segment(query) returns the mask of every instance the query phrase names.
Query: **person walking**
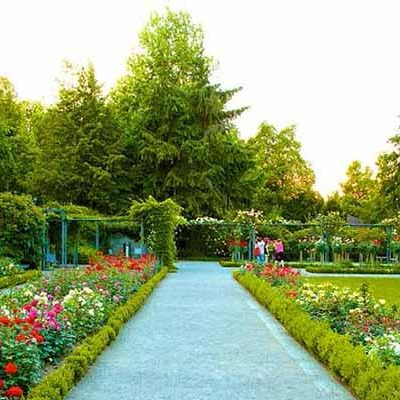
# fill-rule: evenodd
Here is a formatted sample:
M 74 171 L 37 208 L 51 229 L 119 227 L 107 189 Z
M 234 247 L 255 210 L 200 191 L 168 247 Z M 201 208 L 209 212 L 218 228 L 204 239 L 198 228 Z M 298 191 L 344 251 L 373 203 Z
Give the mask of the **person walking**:
M 284 267 L 284 247 L 282 242 L 281 239 L 279 239 L 275 241 L 275 259 L 277 263 L 280 263 L 280 267 Z
M 270 241 L 268 237 L 264 237 L 263 242 L 264 240 L 265 248 L 265 263 L 268 264 L 269 260 L 270 253 L 269 251 L 269 247 Z
M 265 260 L 265 243 L 259 236 L 255 245 L 255 254 L 257 258 L 257 260 L 259 264 L 263 264 Z

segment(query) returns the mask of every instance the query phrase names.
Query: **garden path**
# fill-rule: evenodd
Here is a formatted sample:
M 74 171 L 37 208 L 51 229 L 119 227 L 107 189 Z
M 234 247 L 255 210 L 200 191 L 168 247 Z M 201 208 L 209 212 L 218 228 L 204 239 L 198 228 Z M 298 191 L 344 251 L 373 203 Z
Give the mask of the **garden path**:
M 231 276 L 232 271 L 219 267 L 217 263 L 205 262 L 181 262 L 178 273 L 167 277 L 153 294 L 140 312 L 127 323 L 117 339 L 100 357 L 80 384 L 71 391 L 66 400 L 239 400 L 290 400 L 344 400 L 353 399 L 346 389 L 332 379 L 325 369 L 293 340 L 275 319 L 254 300 Z

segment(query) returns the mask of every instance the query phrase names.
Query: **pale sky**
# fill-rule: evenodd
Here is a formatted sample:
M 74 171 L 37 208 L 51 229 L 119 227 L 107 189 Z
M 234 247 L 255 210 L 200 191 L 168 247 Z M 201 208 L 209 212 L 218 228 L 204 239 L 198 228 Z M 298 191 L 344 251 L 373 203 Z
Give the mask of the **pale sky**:
M 400 28 L 400 2 L 396 0 L 201 0 L 0 0 L 0 74 L 9 78 L 15 86 L 21 99 L 38 99 L 48 103 L 54 101 L 58 86 L 56 79 L 61 76 L 63 59 L 81 64 L 91 60 L 95 66 L 98 78 L 109 88 L 124 74 L 127 56 L 138 47 L 137 38 L 151 11 L 163 11 L 165 6 L 189 11 L 195 23 L 200 23 L 204 29 L 206 50 L 220 63 L 214 79 L 227 87 L 243 86 L 242 92 L 236 96 L 233 106 L 247 105 L 252 107 L 236 121 L 243 138 L 253 135 L 263 120 L 282 128 L 289 124 L 296 124 L 298 137 L 303 146 L 303 155 L 311 164 L 316 173 L 316 189 L 325 195 L 336 189 L 344 178 L 347 165 L 357 158 L 366 165 L 373 166 L 378 154 L 388 148 L 387 139 L 397 133 L 400 110 L 400 54 L 399 50 Z

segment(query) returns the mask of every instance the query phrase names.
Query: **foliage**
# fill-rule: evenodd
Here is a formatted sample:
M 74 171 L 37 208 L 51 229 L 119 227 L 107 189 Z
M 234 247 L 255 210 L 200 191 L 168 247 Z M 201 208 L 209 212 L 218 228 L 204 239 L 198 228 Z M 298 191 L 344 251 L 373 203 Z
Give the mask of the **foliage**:
M 103 212 L 115 212 L 124 207 L 123 198 L 123 168 L 124 158 L 122 154 L 123 143 L 112 112 L 101 93 L 101 87 L 95 78 L 94 66 L 90 65 L 75 72 L 71 66 L 66 66 L 72 82 L 63 82 L 60 88 L 58 102 L 47 110 L 40 123 L 37 140 L 40 148 L 40 152 L 34 176 L 34 189 L 44 198 L 50 200 L 56 200 L 62 203 L 72 203 L 97 209 Z
M 23 284 L 27 282 L 35 280 L 41 277 L 42 273 L 39 271 L 33 270 L 29 271 L 10 276 L 7 276 L 0 278 L 0 289 L 10 288 L 19 285 Z
M 385 199 L 386 217 L 390 217 L 400 210 L 399 206 L 400 202 L 400 135 L 398 134 L 390 139 L 393 149 L 391 152 L 385 153 L 380 156 L 377 163 L 378 165 L 378 173 L 377 177 L 380 196 Z
M 29 190 L 29 178 L 33 168 L 33 161 L 35 157 L 36 149 L 33 135 L 29 128 L 29 123 L 33 114 L 33 106 L 26 102 L 25 103 L 18 101 L 14 86 L 5 78 L 0 76 L 0 192 L 5 191 L 21 192 Z
M 7 257 L 0 257 L 0 278 L 5 277 L 11 277 L 17 275 L 19 271 L 18 267 L 15 262 L 11 259 Z
M 147 200 L 142 202 L 134 201 L 130 210 L 130 214 L 133 219 L 137 219 L 143 221 L 146 236 L 147 244 L 157 257 L 170 270 L 174 269 L 174 264 L 176 256 L 175 231 L 178 225 L 185 221 L 181 216 L 182 208 L 171 199 L 159 202 L 150 196 Z
M 200 26 L 194 24 L 187 13 L 167 10 L 165 15 L 153 14 L 140 35 L 141 52 L 131 56 L 128 61 L 128 72 L 119 82 L 112 95 L 113 104 L 119 119 L 120 127 L 126 134 L 126 155 L 129 161 L 131 186 L 137 198 L 146 198 L 150 195 L 159 200 L 171 198 L 184 208 L 186 214 L 194 217 L 206 214 L 214 216 L 221 215 L 224 210 L 234 207 L 246 195 L 241 177 L 252 162 L 231 121 L 245 109 L 226 110 L 226 105 L 240 89 L 222 90 L 219 84 L 212 84 L 210 80 L 213 64 L 212 59 L 205 55 L 203 31 Z
M 329 273 L 352 274 L 400 274 L 400 267 L 396 266 L 391 267 L 383 266 L 350 266 L 348 267 L 334 264 L 332 265 L 310 265 L 306 267 L 306 271 L 312 273 Z
M 219 261 L 219 263 L 222 267 L 231 268 L 239 268 L 243 266 L 246 262 L 245 260 L 239 262 L 237 261 L 228 261 L 223 260 Z
M 278 132 L 273 126 L 262 122 L 256 135 L 248 140 L 248 147 L 255 160 L 255 167 L 249 172 L 250 178 L 254 185 L 254 195 L 252 201 L 253 207 L 263 211 L 267 215 L 275 213 L 274 209 L 279 209 L 282 215 L 289 218 L 298 218 L 303 220 L 308 217 L 316 214 L 323 202 L 312 189 L 315 178 L 313 172 L 308 164 L 301 156 L 301 144 L 295 139 L 295 126 L 290 126 Z M 298 210 L 294 211 L 297 206 Z
M 46 225 L 46 221 L 43 212 L 38 207 L 34 206 L 32 199 L 28 196 L 22 195 L 15 195 L 8 193 L 0 193 L 0 255 L 10 257 L 18 262 L 34 263 L 39 264 L 41 257 L 41 253 Z
M 341 199 L 341 207 L 344 214 L 348 214 L 361 219 L 364 222 L 371 222 L 370 209 L 371 211 L 371 202 L 376 192 L 377 188 L 372 170 L 368 166 L 363 169 L 361 163 L 358 161 L 353 161 L 349 166 L 346 172 L 346 181 L 340 184 L 343 195 Z
M 227 239 L 233 228 L 222 223 L 225 221 L 223 221 L 208 217 L 200 217 L 179 226 L 176 231 L 176 240 L 180 258 L 188 259 L 195 256 L 197 260 L 206 257 L 228 257 L 229 251 L 227 244 Z
M 242 224 L 246 224 L 253 225 L 253 227 L 264 222 L 264 216 L 262 211 L 252 209 L 250 210 L 238 210 L 233 222 L 237 222 Z
M 326 234 L 330 237 L 336 236 L 340 233 L 346 223 L 346 222 L 341 216 L 338 212 L 330 212 L 325 215 L 319 214 L 312 222 L 316 224 L 316 232 L 320 234 Z

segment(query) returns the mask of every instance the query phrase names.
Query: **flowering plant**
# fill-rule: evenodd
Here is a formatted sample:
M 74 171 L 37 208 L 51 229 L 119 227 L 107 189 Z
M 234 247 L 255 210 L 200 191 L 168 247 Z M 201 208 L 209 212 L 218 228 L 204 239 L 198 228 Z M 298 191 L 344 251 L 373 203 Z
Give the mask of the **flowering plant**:
M 24 287 L 19 287 L 8 293 L 0 295 L 0 400 L 4 399 L 20 397 L 27 393 L 32 386 L 40 380 L 47 365 L 57 363 L 77 344 L 88 335 L 98 330 L 109 317 L 114 308 L 128 299 L 155 271 L 155 259 L 151 256 L 145 256 L 137 260 L 125 257 L 105 256 L 99 253 L 85 269 L 57 271 L 39 281 Z
M 288 266 L 282 267 L 276 267 L 270 264 L 260 267 L 256 264 L 250 263 L 246 263 L 241 269 L 242 272 L 249 272 L 254 273 L 261 278 L 266 280 L 273 286 L 279 286 L 296 285 L 299 274 L 298 271 Z
M 14 262 L 14 261 L 7 257 L 0 257 L 0 277 L 13 276 L 17 274 L 18 274 L 19 270 L 17 266 Z
M 260 277 L 266 280 L 273 286 L 287 286 L 289 285 L 294 286 L 297 282 L 298 277 L 300 272 L 288 266 L 282 268 L 278 267 L 274 267 L 273 265 L 266 265 L 260 273 Z

